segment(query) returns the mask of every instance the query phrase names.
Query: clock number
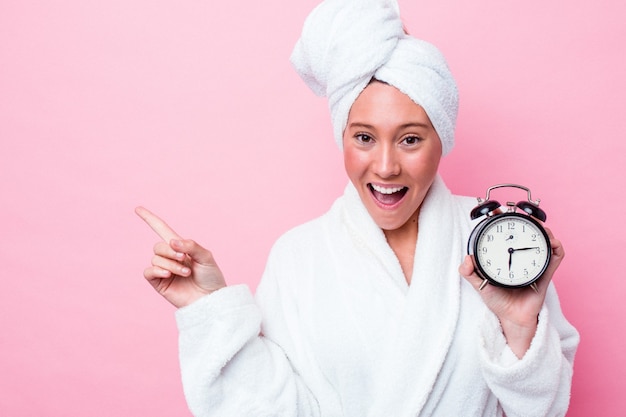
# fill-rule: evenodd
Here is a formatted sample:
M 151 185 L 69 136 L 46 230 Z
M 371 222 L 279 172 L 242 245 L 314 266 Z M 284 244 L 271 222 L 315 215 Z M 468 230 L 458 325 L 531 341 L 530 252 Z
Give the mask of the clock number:
M 514 279 L 514 277 L 515 277 L 513 272 L 511 272 L 513 271 L 509 272 L 509 277 L 510 279 Z
M 497 268 L 497 276 L 500 276 L 502 269 L 501 268 Z
M 487 259 L 489 260 L 486 260 L 486 265 L 490 267 L 492 264 L 491 259 Z
M 508 230 L 515 230 L 515 223 L 513 222 L 509 222 L 507 223 L 508 225 Z
M 496 225 L 496 232 L 499 233 L 503 232 L 503 226 L 501 225 Z
M 494 241 L 494 236 L 492 235 L 487 235 L 487 242 L 491 242 Z
M 531 238 L 533 242 L 537 241 L 537 234 L 533 234 L 532 233 Z
M 481 248 L 482 253 L 486 253 L 488 252 L 488 248 L 484 246 Z

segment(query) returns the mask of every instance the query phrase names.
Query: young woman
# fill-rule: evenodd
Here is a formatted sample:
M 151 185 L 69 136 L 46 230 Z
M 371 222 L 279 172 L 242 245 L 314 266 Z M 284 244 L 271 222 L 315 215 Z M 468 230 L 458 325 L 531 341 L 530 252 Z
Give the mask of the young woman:
M 274 245 L 255 298 L 245 286 L 228 286 L 210 252 L 191 240 L 181 238 L 160 219 L 142 207 L 136 211 L 164 240 L 155 245 L 152 265 L 143 273 L 156 290 L 175 306 L 180 335 L 180 359 L 186 399 L 195 416 L 253 416 L 562 416 L 568 408 L 573 361 L 579 334 L 563 317 L 551 279 L 564 255 L 562 244 L 549 232 L 554 257 L 538 285 L 538 291 L 489 286 L 479 291 L 481 279 L 475 274 L 472 259 L 464 254 L 472 224 L 468 215 L 476 200 L 452 195 L 437 173 L 440 158 L 451 149 L 458 102 L 456 87 L 443 57 L 433 46 L 404 33 L 395 2 L 380 0 L 326 0 L 310 14 L 291 59 L 297 70 L 313 91 L 328 96 L 336 139 L 343 150 L 346 171 L 350 181 L 344 193 L 325 215 L 285 233 Z

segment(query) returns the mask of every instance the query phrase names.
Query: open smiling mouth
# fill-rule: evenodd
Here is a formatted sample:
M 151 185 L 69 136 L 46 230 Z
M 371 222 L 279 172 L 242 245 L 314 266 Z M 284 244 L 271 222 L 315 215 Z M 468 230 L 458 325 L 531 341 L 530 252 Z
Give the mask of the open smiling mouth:
M 399 202 L 404 197 L 408 190 L 408 187 L 383 187 L 379 186 L 369 183 L 368 187 L 376 200 L 380 203 L 384 205 L 391 206 Z

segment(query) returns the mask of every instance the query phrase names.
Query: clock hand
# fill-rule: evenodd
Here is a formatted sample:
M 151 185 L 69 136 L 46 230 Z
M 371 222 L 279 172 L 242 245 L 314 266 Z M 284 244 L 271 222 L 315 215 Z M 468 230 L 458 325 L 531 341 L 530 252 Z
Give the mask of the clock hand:
M 509 272 L 511 271 L 512 259 L 512 254 L 517 251 L 522 251 L 534 249 L 538 249 L 540 247 L 526 247 L 522 248 L 514 249 L 516 248 L 510 248 L 508 249 L 509 257 L 508 268 L 509 266 Z

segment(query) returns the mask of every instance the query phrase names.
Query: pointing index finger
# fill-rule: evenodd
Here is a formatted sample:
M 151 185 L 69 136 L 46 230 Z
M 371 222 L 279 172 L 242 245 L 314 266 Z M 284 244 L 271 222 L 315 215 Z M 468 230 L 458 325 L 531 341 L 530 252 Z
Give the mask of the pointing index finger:
M 164 241 L 169 243 L 173 239 L 181 239 L 181 237 L 161 219 L 157 216 L 145 208 L 140 206 L 135 209 L 135 213 L 147 223 L 154 232 L 161 237 Z

